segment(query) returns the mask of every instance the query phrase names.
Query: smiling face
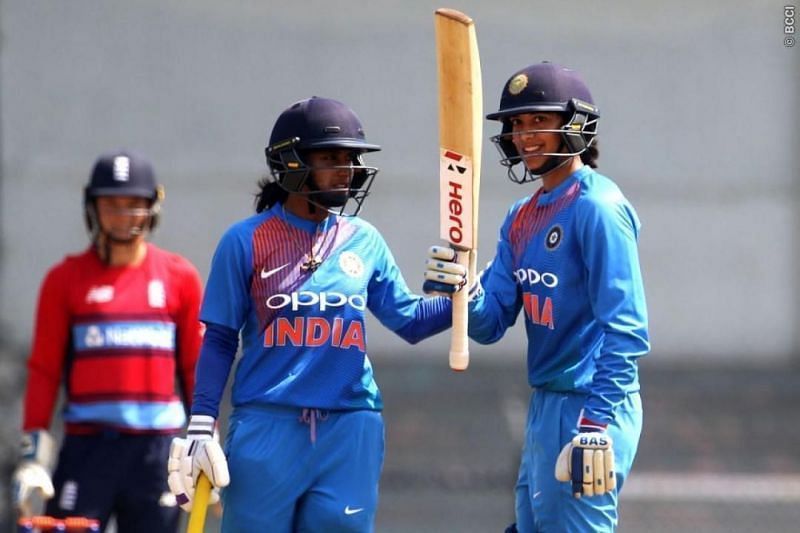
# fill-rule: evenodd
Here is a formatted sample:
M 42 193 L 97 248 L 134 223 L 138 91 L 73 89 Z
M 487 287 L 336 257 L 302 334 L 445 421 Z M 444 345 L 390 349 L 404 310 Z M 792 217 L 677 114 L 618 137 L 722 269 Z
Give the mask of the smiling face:
M 509 120 L 511 127 L 511 139 L 519 155 L 523 160 L 528 169 L 534 172 L 545 164 L 552 155 L 563 151 L 561 134 L 559 130 L 563 124 L 564 120 L 560 114 L 553 112 L 538 112 L 536 113 L 528 113 L 512 116 Z

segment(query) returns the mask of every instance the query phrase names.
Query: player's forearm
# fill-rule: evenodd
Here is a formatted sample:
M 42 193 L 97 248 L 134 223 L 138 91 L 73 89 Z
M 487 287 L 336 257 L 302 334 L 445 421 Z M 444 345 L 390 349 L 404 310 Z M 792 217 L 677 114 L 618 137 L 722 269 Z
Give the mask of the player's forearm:
M 191 410 L 191 414 L 207 415 L 218 418 L 219 405 L 238 347 L 238 331 L 216 324 L 209 323 L 202 344 L 196 372 L 196 381 Z
M 439 297 L 420 300 L 415 310 L 415 316 L 406 325 L 395 331 L 399 336 L 411 344 L 415 344 L 422 340 L 446 330 L 451 327 L 452 321 L 452 303 L 449 298 Z
M 200 323 L 195 315 L 193 321 L 181 323 L 178 330 L 179 334 L 178 339 L 176 357 L 182 393 L 185 403 L 190 407 L 193 397 L 195 385 L 195 372 L 198 362 L 202 336 L 200 332 Z
M 31 359 L 28 364 L 28 379 L 25 394 L 23 421 L 23 431 L 38 429 L 49 429 L 60 385 L 61 374 L 54 374 L 50 368 L 40 366 L 35 359 Z
M 623 334 L 618 332 L 607 333 L 599 356 L 596 363 L 596 370 L 592 384 L 592 390 L 584 407 L 584 413 L 586 417 L 601 423 L 609 423 L 613 418 L 617 406 L 623 402 L 627 394 L 639 390 L 637 359 L 649 350 L 646 329 L 637 329 Z
M 469 337 L 482 344 L 491 344 L 501 339 L 509 327 L 513 326 L 520 308 L 516 298 L 516 293 L 498 291 L 494 291 L 490 288 L 481 290 L 476 294 L 472 295 L 469 307 Z

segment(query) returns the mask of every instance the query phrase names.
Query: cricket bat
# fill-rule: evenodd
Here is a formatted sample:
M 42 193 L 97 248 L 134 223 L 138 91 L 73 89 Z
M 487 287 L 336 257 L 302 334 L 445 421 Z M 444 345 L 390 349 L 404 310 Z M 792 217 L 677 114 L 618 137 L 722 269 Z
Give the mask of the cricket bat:
M 454 9 L 440 8 L 435 11 L 435 21 L 439 98 L 440 182 L 440 237 L 457 251 L 458 261 L 468 269 L 467 287 L 453 295 L 453 321 L 449 363 L 452 370 L 463 371 L 469 365 L 468 326 L 468 289 L 475 279 L 478 230 L 478 209 L 483 120 L 481 71 L 474 23 L 470 17 Z
M 188 522 L 187 533 L 203 533 L 206 516 L 212 488 L 210 481 L 205 474 L 201 473 L 198 478 L 192 507 Z

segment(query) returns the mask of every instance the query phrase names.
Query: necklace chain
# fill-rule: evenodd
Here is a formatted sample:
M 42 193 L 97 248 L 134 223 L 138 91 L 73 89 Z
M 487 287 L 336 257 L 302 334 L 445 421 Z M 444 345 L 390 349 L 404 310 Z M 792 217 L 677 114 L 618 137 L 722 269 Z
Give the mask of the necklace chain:
M 333 232 L 329 231 L 324 234 L 318 248 L 318 255 L 314 252 L 314 247 L 319 239 L 321 231 L 319 224 L 310 242 L 308 252 L 304 251 L 303 246 L 298 244 L 292 230 L 296 228 L 290 226 L 289 239 L 298 251 L 303 253 L 304 260 L 300 267 L 301 271 L 312 273 L 316 271 L 322 263 L 328 250 L 323 250 L 328 239 L 328 234 L 333 233 L 334 236 L 330 243 L 328 249 L 332 245 L 335 240 L 335 236 L 338 231 L 338 219 L 334 223 L 335 228 Z M 288 220 L 285 208 L 282 206 L 284 216 L 284 220 Z

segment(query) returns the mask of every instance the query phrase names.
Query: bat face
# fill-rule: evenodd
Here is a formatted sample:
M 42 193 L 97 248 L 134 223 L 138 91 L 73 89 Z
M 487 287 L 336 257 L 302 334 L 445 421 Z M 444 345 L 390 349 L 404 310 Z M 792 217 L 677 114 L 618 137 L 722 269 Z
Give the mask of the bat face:
M 440 152 L 440 196 L 441 200 L 440 219 L 440 237 L 448 242 L 457 249 L 472 249 L 476 246 L 473 234 L 473 166 L 471 158 L 467 156 L 448 149 L 442 148 Z
M 438 9 L 435 14 L 439 98 L 440 184 L 440 236 L 458 251 L 457 260 L 468 270 L 468 284 L 475 280 L 476 264 L 478 199 L 482 134 L 482 88 L 476 35 L 472 19 L 460 12 L 449 9 Z M 469 359 L 468 344 L 468 311 L 466 290 L 453 294 L 453 323 L 450 354 L 450 367 L 455 370 L 467 369 Z

